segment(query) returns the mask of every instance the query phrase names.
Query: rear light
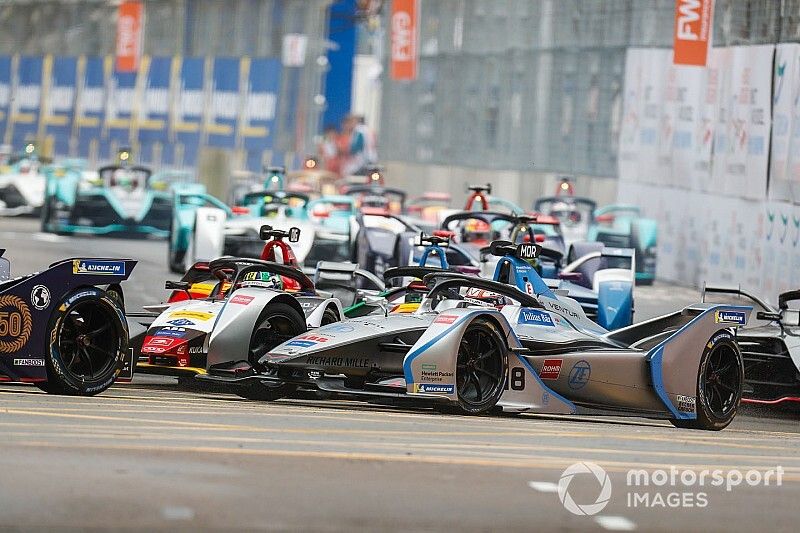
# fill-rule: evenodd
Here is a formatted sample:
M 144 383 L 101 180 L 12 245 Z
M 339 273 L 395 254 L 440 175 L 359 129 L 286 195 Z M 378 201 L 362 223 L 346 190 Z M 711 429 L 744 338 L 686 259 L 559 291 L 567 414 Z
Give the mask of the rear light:
M 596 217 L 596 222 L 601 223 L 613 223 L 615 218 L 613 214 L 604 214 Z
M 316 218 L 327 218 L 331 215 L 329 211 L 321 210 L 316 210 L 312 212 L 312 216 Z
M 546 238 L 547 237 L 543 234 L 536 234 L 535 237 L 535 242 L 540 243 L 541 243 L 545 242 Z
M 433 235 L 438 237 L 445 238 L 454 238 L 455 236 L 455 232 L 447 230 L 434 230 Z
M 248 208 L 240 206 L 233 206 L 231 209 L 233 214 L 236 215 L 248 215 L 250 212 Z

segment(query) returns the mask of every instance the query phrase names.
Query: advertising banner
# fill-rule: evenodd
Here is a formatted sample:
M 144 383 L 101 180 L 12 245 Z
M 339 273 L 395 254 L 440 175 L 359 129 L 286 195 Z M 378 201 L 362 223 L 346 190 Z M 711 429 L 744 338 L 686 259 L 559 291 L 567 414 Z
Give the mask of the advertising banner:
M 106 97 L 105 124 L 109 141 L 116 141 L 121 144 L 130 145 L 135 138 L 133 134 L 134 126 L 134 114 L 137 107 L 137 92 L 136 88 L 137 72 L 126 72 L 114 71 L 109 73 Z M 111 157 L 115 154 L 107 154 Z
M 77 133 L 79 157 L 89 157 L 90 144 L 92 140 L 100 138 L 105 115 L 106 90 L 105 85 L 106 74 L 104 65 L 105 61 L 103 57 L 82 57 L 78 58 L 77 67 L 78 72 L 75 111 L 75 128 Z
M 116 54 L 115 71 L 123 73 L 133 73 L 137 71 L 141 52 L 142 20 L 143 16 L 143 7 L 141 2 L 126 0 L 119 5 L 118 10 L 116 44 Z
M 280 82 L 281 63 L 274 59 L 255 59 L 243 58 L 242 63 L 242 70 L 245 74 L 246 82 L 244 89 L 244 99 L 240 130 L 244 148 L 248 151 L 262 152 L 272 148 Z
M 418 21 L 419 5 L 418 0 L 392 0 L 390 20 L 390 76 L 392 80 L 413 80 L 417 79 L 418 61 Z
M 800 147 L 795 139 L 800 133 L 800 108 L 797 103 L 800 92 L 800 43 L 781 43 L 776 46 L 773 76 L 772 105 L 772 134 L 770 152 L 769 195 L 772 200 L 795 201 L 800 200 L 800 181 L 793 171 L 794 167 L 800 163 L 800 155 L 794 151 Z
M 12 78 L 12 97 L 10 103 L 10 118 L 13 130 L 12 139 L 12 144 L 18 146 L 24 143 L 26 139 L 33 139 L 37 135 L 40 116 L 43 58 L 39 56 L 22 56 L 18 58 L 16 76 Z
M 172 68 L 178 71 L 178 86 L 174 92 L 171 127 L 173 139 L 177 143 L 180 153 L 176 155 L 176 164 L 193 165 L 196 161 L 201 138 L 201 129 L 203 121 L 205 106 L 204 86 L 205 82 L 205 62 L 203 58 L 191 57 L 193 58 L 175 58 Z
M 12 61 L 10 56 L 0 56 L 0 140 L 5 133 L 8 124 L 8 120 L 11 91 L 11 84 L 12 80 L 11 71 Z
M 141 70 L 144 74 L 143 78 L 144 82 L 142 90 L 142 96 L 137 115 L 137 123 L 140 142 L 145 143 L 160 142 L 164 143 L 168 141 L 168 125 L 170 110 L 170 82 L 172 63 L 172 57 L 154 57 L 144 56 L 142 60 Z
M 44 63 L 46 89 L 43 100 L 42 119 L 45 126 L 45 134 L 53 136 L 55 144 L 54 149 L 56 153 L 69 153 L 69 141 L 72 129 L 75 105 L 77 74 L 77 57 L 58 57 L 46 56 Z
M 675 0 L 675 21 L 673 46 L 674 50 L 674 64 L 705 67 L 712 38 L 714 0 Z
M 212 72 L 212 86 L 210 98 L 210 104 L 207 109 L 205 128 L 207 145 L 223 148 L 234 148 L 236 143 L 236 128 L 239 115 L 240 97 L 239 87 L 240 77 L 240 58 L 214 58 Z
M 644 49 L 628 48 L 626 55 L 623 105 L 620 132 L 618 158 L 619 178 L 621 182 L 636 182 L 640 179 L 639 165 L 640 143 L 640 124 L 643 113 L 643 87 L 644 83 L 642 72 L 643 64 L 648 51 Z

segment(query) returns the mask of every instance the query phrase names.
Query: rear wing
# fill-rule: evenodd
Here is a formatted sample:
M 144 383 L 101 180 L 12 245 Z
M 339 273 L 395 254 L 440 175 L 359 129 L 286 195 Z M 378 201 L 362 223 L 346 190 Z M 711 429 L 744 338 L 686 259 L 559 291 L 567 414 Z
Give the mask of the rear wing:
M 357 263 L 344 263 L 325 261 L 319 261 L 317 265 L 314 277 L 314 281 L 315 285 L 324 285 L 328 283 L 343 285 L 351 284 L 355 287 L 358 282 L 358 277 L 362 278 L 379 290 L 384 290 L 385 286 L 384 282 L 372 273 L 359 268 Z
M 756 296 L 748 292 L 741 289 L 740 285 L 736 285 L 714 284 L 704 283 L 701 293 L 701 301 L 705 304 L 707 295 L 712 294 L 738 296 L 750 300 L 765 310 L 770 312 L 774 311 L 774 308 Z M 792 292 L 782 294 L 779 298 L 779 307 L 783 308 L 780 304 L 796 299 L 800 298 L 800 291 L 790 291 Z M 791 297 L 788 299 L 781 300 L 785 295 L 789 298 L 793 293 L 797 293 L 796 298 Z

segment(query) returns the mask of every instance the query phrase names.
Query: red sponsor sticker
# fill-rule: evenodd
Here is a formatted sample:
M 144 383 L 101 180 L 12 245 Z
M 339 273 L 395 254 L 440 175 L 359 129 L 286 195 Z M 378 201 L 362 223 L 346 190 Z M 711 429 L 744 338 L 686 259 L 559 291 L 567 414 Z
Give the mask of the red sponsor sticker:
M 230 303 L 234 304 L 247 305 L 255 298 L 251 296 L 241 295 L 235 295 L 231 298 Z
M 562 365 L 562 359 L 545 359 L 542 366 L 540 373 L 540 378 L 543 380 L 555 380 L 559 377 Z
M 434 321 L 434 323 L 450 324 L 454 323 L 457 319 L 458 317 L 454 315 L 439 315 Z
M 182 343 L 183 339 L 167 337 L 147 336 L 144 341 L 141 352 L 146 353 L 164 353 L 170 350 L 174 346 Z
M 318 342 L 326 342 L 329 340 L 327 337 L 317 336 L 319 335 L 307 334 L 309 335 L 305 335 L 301 336 L 295 338 L 297 339 L 306 340 Z

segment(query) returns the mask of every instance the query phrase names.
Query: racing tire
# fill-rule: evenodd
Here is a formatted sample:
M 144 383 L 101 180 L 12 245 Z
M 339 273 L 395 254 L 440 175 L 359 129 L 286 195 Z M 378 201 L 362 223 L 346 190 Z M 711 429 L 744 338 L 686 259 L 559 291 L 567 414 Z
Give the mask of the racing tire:
M 80 396 L 92 396 L 104 391 L 114 383 L 118 372 L 118 363 L 127 351 L 129 339 L 127 326 L 122 309 L 116 298 L 111 297 L 103 290 L 93 287 L 78 289 L 63 299 L 60 305 L 55 306 L 48 325 L 48 336 L 50 340 L 46 356 L 47 382 L 36 383 L 40 389 L 53 394 Z
M 722 430 L 730 424 L 736 415 L 743 392 L 744 382 L 744 366 L 741 352 L 731 333 L 723 332 L 716 335 L 708 342 L 701 358 L 698 375 L 696 403 L 697 419 L 670 419 L 673 425 L 680 428 L 715 431 Z
M 248 357 L 250 364 L 257 369 L 261 369 L 263 365 L 258 361 L 272 349 L 287 340 L 303 333 L 307 330 L 305 320 L 295 309 L 286 303 L 277 302 L 268 304 L 265 308 L 251 336 Z M 267 401 L 274 401 L 292 394 L 297 386 L 280 382 L 254 380 L 237 388 L 235 392 L 241 397 L 252 400 Z
M 477 318 L 466 329 L 460 341 L 456 362 L 455 385 L 458 406 L 463 413 L 473 415 L 484 414 L 493 409 L 503 394 L 508 365 L 506 348 L 504 337 L 492 321 L 485 318 Z
M 340 321 L 340 318 L 337 312 L 329 307 L 325 309 L 320 325 L 322 326 L 334 323 Z

